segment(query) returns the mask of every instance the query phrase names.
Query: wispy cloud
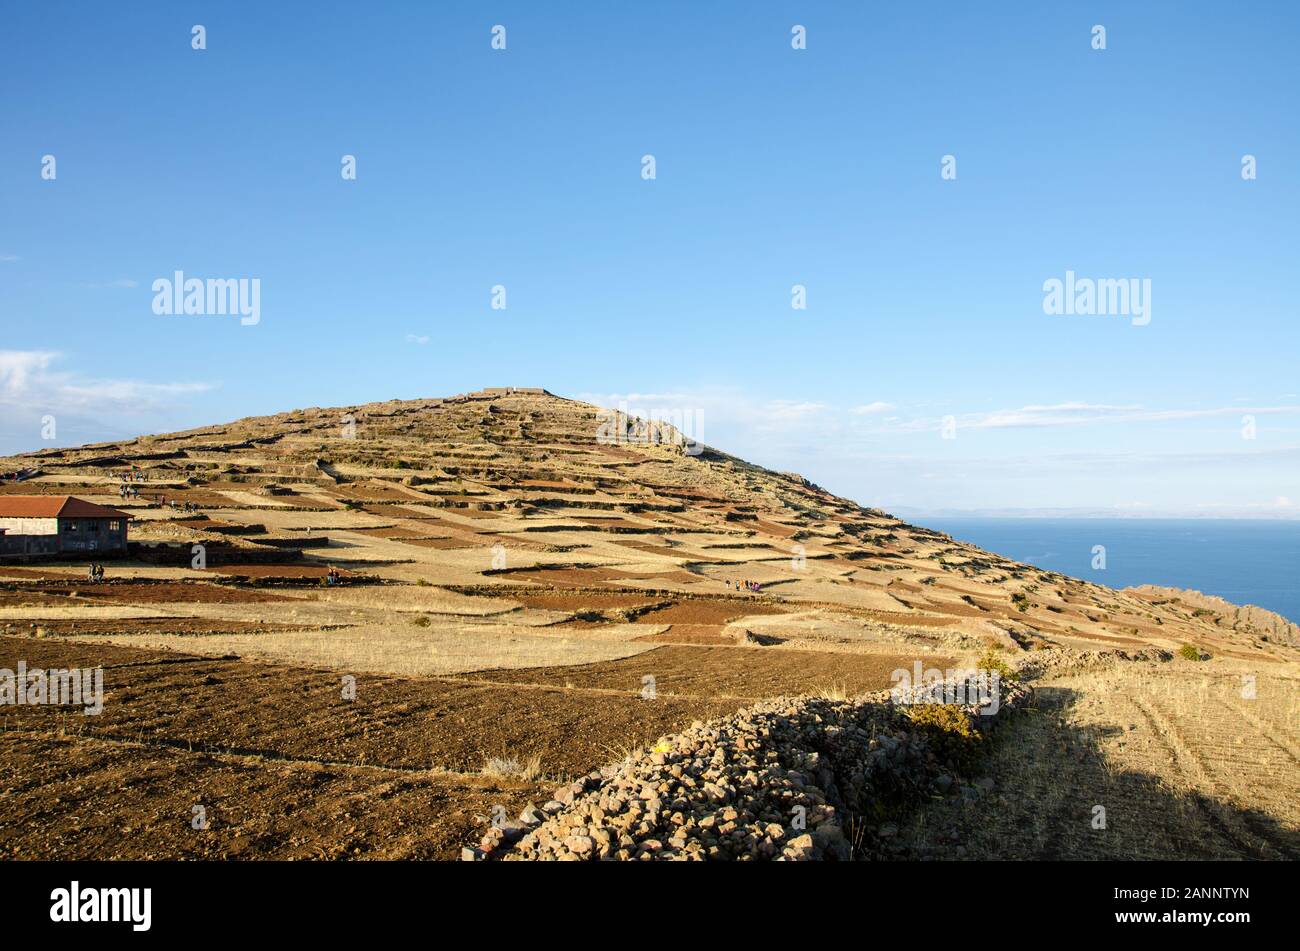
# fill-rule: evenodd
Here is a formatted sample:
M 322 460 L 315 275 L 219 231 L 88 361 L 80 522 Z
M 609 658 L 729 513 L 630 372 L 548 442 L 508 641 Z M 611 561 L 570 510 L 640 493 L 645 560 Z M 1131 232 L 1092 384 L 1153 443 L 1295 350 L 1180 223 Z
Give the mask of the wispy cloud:
M 731 432 L 755 432 L 769 435 L 783 433 L 807 433 L 833 420 L 836 415 L 834 407 L 824 402 L 800 399 L 751 399 L 736 391 L 724 388 L 707 388 L 689 392 L 666 392 L 588 393 L 578 394 L 576 398 L 608 408 L 621 408 L 634 415 L 653 417 L 681 411 L 705 421 L 705 426 L 717 426 Z
M 795 460 L 808 461 L 843 449 L 852 437 L 853 416 L 824 401 L 794 398 L 754 399 L 735 389 L 723 387 L 708 387 L 690 391 L 603 393 L 578 394 L 577 398 L 603 407 L 620 408 L 634 415 L 665 418 L 674 413 L 680 413 L 695 424 L 693 437 L 704 443 L 762 464 L 785 469 L 793 468 Z
M 6 412 L 73 413 L 92 411 L 137 412 L 164 407 L 177 397 L 213 390 L 211 383 L 189 382 L 152 383 L 130 379 L 94 378 L 54 369 L 61 356 L 59 352 L 28 349 L 0 349 L 0 405 Z
M 940 431 L 944 417 L 907 415 L 893 403 L 880 400 L 844 408 L 812 399 L 750 399 L 733 390 L 704 390 L 693 392 L 579 394 L 578 398 L 609 407 L 621 404 L 645 414 L 676 409 L 694 409 L 721 423 L 768 433 L 783 431 L 791 435 L 858 437 Z M 1110 425 L 1158 423 L 1219 418 L 1238 420 L 1247 415 L 1262 416 L 1300 413 L 1300 404 L 1283 403 L 1271 405 L 1180 408 L 1151 408 L 1138 404 L 1111 404 L 1080 402 L 1064 402 L 1048 404 L 1032 404 L 1012 409 L 971 412 L 955 416 L 959 430 L 1042 429 Z
M 1270 415 L 1300 412 L 1300 405 L 1246 406 L 1153 409 L 1138 405 L 1118 405 L 1070 402 L 1044 405 L 1028 405 L 1019 408 L 962 414 L 955 417 L 959 428 L 975 430 L 1072 427 L 1100 425 L 1152 423 L 1225 417 L 1239 418 L 1245 415 Z M 901 421 L 892 428 L 904 432 L 940 430 L 941 418 L 914 418 Z
M 763 404 L 762 416 L 769 420 L 804 420 L 829 411 L 832 407 L 820 402 L 778 399 L 768 401 Z
M 9 254 L 0 254 L 0 263 L 11 263 L 20 260 L 20 256 Z
M 812 398 L 752 399 L 739 390 L 719 387 L 680 391 L 581 394 L 577 397 L 605 407 L 621 406 L 638 415 L 692 410 L 703 431 L 697 437 L 710 446 L 775 469 L 799 471 L 814 481 L 868 504 L 889 507 L 898 503 L 931 506 L 1021 504 L 1069 505 L 1149 491 L 1152 478 L 1161 479 L 1170 492 L 1167 504 L 1191 513 L 1197 498 L 1215 498 L 1226 509 L 1234 495 L 1265 509 L 1277 498 L 1296 498 L 1295 480 L 1287 476 L 1300 462 L 1300 446 L 1240 442 L 1236 445 L 1176 438 L 1132 448 L 1132 439 L 1082 435 L 1081 427 L 1106 427 L 1119 434 L 1123 425 L 1156 427 L 1177 421 L 1221 418 L 1237 423 L 1243 416 L 1300 413 L 1300 406 L 1281 401 L 1274 405 L 1152 408 L 1137 404 L 1064 401 L 958 415 L 958 431 L 1023 431 L 1024 439 L 1003 448 L 1016 450 L 978 455 L 979 442 L 911 438 L 918 434 L 941 431 L 942 420 L 881 400 L 842 407 Z M 1066 442 L 1046 442 L 1043 435 L 1054 426 L 1070 433 Z
M 853 407 L 850 411 L 856 415 L 874 415 L 889 412 L 896 408 L 894 404 L 882 401 L 875 401 L 868 403 Z
M 431 338 L 429 335 L 419 335 L 408 333 L 405 338 L 407 342 L 423 345 L 427 344 Z
M 127 278 L 119 278 L 105 282 L 96 282 L 86 285 L 93 289 L 130 289 L 138 286 L 138 282 L 133 279 Z

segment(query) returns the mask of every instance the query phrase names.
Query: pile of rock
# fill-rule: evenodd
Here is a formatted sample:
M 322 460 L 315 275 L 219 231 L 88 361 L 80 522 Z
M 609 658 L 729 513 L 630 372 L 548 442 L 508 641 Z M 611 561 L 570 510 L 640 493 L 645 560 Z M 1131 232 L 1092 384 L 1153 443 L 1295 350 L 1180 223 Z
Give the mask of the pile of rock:
M 661 739 L 652 747 L 557 790 L 552 801 L 525 809 L 518 820 L 496 823 L 476 850 L 465 849 L 465 859 L 504 858 L 520 860 L 775 860 L 846 859 L 881 852 L 877 839 L 889 836 L 892 826 L 874 817 L 880 804 L 904 802 L 938 790 L 952 771 L 938 761 L 904 704 L 893 703 L 887 691 L 848 702 L 809 697 L 775 699 Z M 981 716 L 975 706 L 958 708 L 980 732 L 1024 703 L 1029 691 L 1017 683 L 1004 684 L 997 716 Z
M 1020 659 L 1016 666 L 1018 673 L 1025 678 L 1039 678 L 1049 673 L 1058 674 L 1107 668 L 1121 662 L 1139 662 L 1162 663 L 1171 661 L 1174 655 L 1171 651 L 1156 647 L 1133 649 L 1107 649 L 1083 651 L 1052 650 L 1036 651 Z

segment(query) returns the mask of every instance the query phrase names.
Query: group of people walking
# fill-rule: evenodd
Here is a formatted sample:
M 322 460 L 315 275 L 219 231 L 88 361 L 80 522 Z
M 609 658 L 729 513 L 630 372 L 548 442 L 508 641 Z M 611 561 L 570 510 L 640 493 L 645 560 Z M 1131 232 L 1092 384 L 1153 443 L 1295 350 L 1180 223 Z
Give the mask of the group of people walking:
M 139 487 L 137 483 L 148 481 L 148 475 L 143 469 L 135 468 L 119 474 L 119 499 L 139 498 Z
M 325 577 L 327 586 L 333 586 L 342 584 L 343 580 L 342 574 L 335 567 L 330 566 Z
M 161 508 L 170 508 L 175 511 L 182 511 L 188 513 L 200 511 L 196 502 L 179 502 L 174 499 L 170 500 L 164 495 L 158 495 L 149 505 Z M 119 486 L 119 498 L 124 500 L 130 498 L 140 498 L 140 488 L 138 484 L 134 484 L 123 481 Z
M 757 582 L 752 582 L 747 580 L 734 582 L 727 580 L 725 582 L 730 589 L 734 585 L 735 590 L 747 590 L 754 593 L 761 593 L 761 584 Z
M 103 581 L 104 577 L 104 568 L 102 564 L 97 563 L 93 563 L 89 565 L 88 574 L 88 580 L 92 583 L 98 583 Z

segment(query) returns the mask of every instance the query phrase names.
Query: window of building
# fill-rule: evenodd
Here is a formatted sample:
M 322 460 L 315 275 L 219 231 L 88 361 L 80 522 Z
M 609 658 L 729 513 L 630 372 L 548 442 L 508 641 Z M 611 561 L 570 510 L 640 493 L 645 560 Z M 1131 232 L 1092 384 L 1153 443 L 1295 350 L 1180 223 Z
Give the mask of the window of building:
M 76 522 L 69 521 L 64 523 L 63 527 L 64 531 L 69 532 L 75 532 L 77 529 Z
M 108 527 L 109 531 L 116 532 L 120 530 L 120 520 L 110 520 L 108 523 Z

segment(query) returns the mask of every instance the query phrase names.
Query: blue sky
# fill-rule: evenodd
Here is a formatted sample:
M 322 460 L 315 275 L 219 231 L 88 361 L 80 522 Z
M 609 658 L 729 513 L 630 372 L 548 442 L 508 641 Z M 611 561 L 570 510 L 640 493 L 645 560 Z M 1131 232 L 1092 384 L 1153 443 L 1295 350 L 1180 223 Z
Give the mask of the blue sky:
M 0 453 L 100 440 L 310 406 L 441 395 L 492 385 L 542 385 L 557 393 L 654 412 L 693 410 L 704 441 L 774 468 L 791 469 L 858 501 L 900 510 L 1074 509 L 1134 513 L 1300 515 L 1300 392 L 1295 284 L 1300 206 L 1299 12 L 1293 4 L 1111 3 L 881 5 L 813 2 L 604 6 L 398 2 L 370 4 L 179 3 L 6 5 L 0 24 Z M 261 320 L 153 314 L 153 281 L 179 270 L 192 277 L 260 279 Z M 1151 280 L 1151 318 L 1045 315 L 1043 283 L 1070 270 L 1085 278 Z M 807 287 L 807 310 L 791 309 L 792 285 Z M 356 156 L 357 180 L 340 177 L 342 155 Z M 206 26 L 206 50 L 191 49 L 192 25 Z M 793 25 L 807 27 L 807 49 L 791 49 Z M 956 180 L 940 178 L 942 156 L 956 156 Z M 507 49 L 491 49 L 493 25 L 506 26 Z M 56 156 L 57 179 L 42 180 L 42 156 Z M 1258 179 L 1241 178 L 1245 154 L 1256 156 Z M 489 307 L 496 284 L 507 288 L 507 309 Z M 1106 26 L 1106 50 L 1092 49 L 1093 25 Z M 45 414 L 57 419 L 56 439 L 41 440 Z M 655 155 L 657 178 L 642 179 L 644 154 Z

